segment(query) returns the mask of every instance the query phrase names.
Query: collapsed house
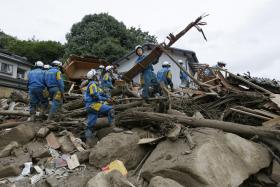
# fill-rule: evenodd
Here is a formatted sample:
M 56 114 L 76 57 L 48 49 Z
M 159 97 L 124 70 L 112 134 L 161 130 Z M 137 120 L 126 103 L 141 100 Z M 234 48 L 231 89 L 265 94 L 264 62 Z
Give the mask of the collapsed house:
M 184 62 L 186 69 L 190 74 L 194 74 L 195 72 L 193 68 L 193 64 L 195 64 L 199 63 L 195 52 L 188 50 L 181 49 L 177 48 L 170 48 L 168 52 L 173 56 L 176 61 L 181 60 Z M 112 64 L 117 66 L 117 71 L 122 74 L 126 72 L 132 68 L 135 64 L 137 57 L 137 56 L 134 50 L 131 52 L 114 62 Z M 177 65 L 172 65 L 171 68 L 170 67 L 173 76 L 172 79 L 173 82 L 175 87 L 178 88 L 180 85 L 180 70 Z M 154 67 L 154 71 L 157 72 L 161 69 L 162 63 L 165 61 L 170 61 L 169 57 L 165 54 L 162 54 L 159 59 L 159 61 L 156 65 L 152 66 Z M 157 46 L 154 44 L 148 44 L 150 43 L 142 45 L 145 53 L 143 54 L 147 55 L 151 53 L 151 51 Z M 140 75 L 138 75 L 133 78 L 133 82 L 140 83 Z
M 15 55 L 6 51 L 0 51 L 0 88 L 1 90 L 0 97 L 8 97 L 14 89 L 27 90 L 27 80 L 26 82 L 27 76 L 27 72 L 31 69 L 32 65 L 30 62 L 28 62 L 26 58 Z

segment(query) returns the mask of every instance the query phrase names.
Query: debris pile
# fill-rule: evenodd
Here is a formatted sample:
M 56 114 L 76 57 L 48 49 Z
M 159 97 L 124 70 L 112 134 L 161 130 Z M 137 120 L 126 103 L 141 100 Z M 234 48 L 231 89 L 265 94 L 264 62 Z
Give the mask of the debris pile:
M 115 87 L 111 92 L 114 115 L 114 120 L 111 125 L 105 116 L 99 116 L 93 130 L 94 134 L 94 140 L 88 144 L 84 144 L 84 134 L 87 113 L 84 107 L 83 94 L 71 93 L 75 85 L 71 85 L 69 91 L 65 94 L 63 106 L 51 122 L 46 122 L 46 116 L 40 112 L 36 113 L 37 121 L 29 123 L 28 95 L 25 93 L 14 91 L 9 98 L 0 99 L 0 186 L 47 186 L 126 187 L 150 187 L 161 186 L 165 187 L 194 186 L 202 187 L 211 186 L 219 187 L 230 186 L 280 186 L 280 180 L 280 103 L 279 86 L 277 81 L 265 79 L 256 79 L 249 76 L 240 76 L 218 67 L 213 68 L 202 64 L 196 64 L 196 73 L 192 75 L 182 68 L 166 50 L 192 27 L 196 28 L 205 36 L 200 26 L 205 25 L 201 20 L 203 16 L 193 22 L 177 35 L 169 34 L 169 44 L 161 43 L 149 55 L 122 76 L 126 82 L 117 79 Z M 171 93 L 165 86 L 161 85 L 161 90 L 163 94 L 143 99 L 139 97 L 139 88 L 129 82 L 156 58 L 164 52 L 178 67 L 191 78 L 193 87 L 186 87 L 174 89 Z M 116 131 L 115 126 L 121 127 L 122 131 Z
M 1 184 L 21 186 L 103 186 L 232 186 L 266 185 L 276 186 L 280 181 L 279 159 L 280 153 L 279 141 L 280 137 L 279 124 L 280 118 L 277 95 L 270 91 L 241 77 L 226 71 L 226 75 L 222 75 L 223 70 L 215 70 L 216 77 L 206 83 L 201 80 L 201 89 L 181 88 L 171 92 L 165 89 L 165 95 L 144 100 L 129 93 L 124 88 L 115 98 L 115 125 L 124 128 L 123 132 L 115 133 L 105 117 L 100 116 L 94 130 L 96 139 L 95 145 L 88 146 L 82 141 L 86 120 L 86 113 L 83 102 L 82 95 L 68 94 L 63 108 L 56 117 L 56 121 L 49 123 L 44 122 L 44 116 L 38 114 L 39 120 L 34 123 L 26 121 L 29 115 L 28 108 L 28 98 L 26 94 L 15 91 L 10 98 L 1 99 L 0 148 L 0 172 Z M 276 90 L 275 86 L 270 90 Z

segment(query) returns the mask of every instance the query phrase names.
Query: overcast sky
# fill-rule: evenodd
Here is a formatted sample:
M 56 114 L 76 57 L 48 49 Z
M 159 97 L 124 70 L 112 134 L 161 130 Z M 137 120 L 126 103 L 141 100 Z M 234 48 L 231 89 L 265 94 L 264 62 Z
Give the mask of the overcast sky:
M 280 69 L 280 1 L 278 0 L 192 0 L 142 0 L 138 1 L 126 0 L 2 0 L 0 8 L 0 29 L 6 33 L 17 37 L 21 39 L 29 39 L 33 37 L 40 40 L 55 40 L 65 43 L 65 34 L 70 31 L 72 24 L 81 20 L 84 15 L 104 12 L 108 13 L 128 26 L 141 27 L 141 29 L 157 36 L 159 42 L 163 41 L 170 32 L 177 33 L 198 16 L 205 12 L 211 15 L 204 20 L 209 24 L 203 28 L 209 42 L 205 42 L 199 33 L 195 29 L 186 35 L 177 43 L 173 46 L 195 51 L 200 62 L 212 64 L 220 60 L 227 62 L 228 67 L 231 71 L 241 73 L 250 71 L 252 76 L 260 76 L 280 79 L 280 75 L 278 72 Z

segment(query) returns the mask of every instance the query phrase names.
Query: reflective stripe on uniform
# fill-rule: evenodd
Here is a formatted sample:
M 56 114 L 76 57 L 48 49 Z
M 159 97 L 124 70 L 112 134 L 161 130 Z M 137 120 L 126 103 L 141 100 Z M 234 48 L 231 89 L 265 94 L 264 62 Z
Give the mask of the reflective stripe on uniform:
M 172 72 L 169 70 L 167 73 L 167 78 L 172 79 Z
M 107 80 L 106 81 L 110 78 L 109 77 L 108 73 L 106 73 L 103 78 L 103 80 Z
M 57 91 L 54 97 L 55 100 L 61 100 L 62 99 L 62 95 L 60 91 Z
M 61 72 L 59 70 L 56 74 L 56 79 L 59 80 L 61 79 Z
M 89 88 L 90 95 L 93 95 L 96 90 L 97 92 L 97 86 L 95 84 L 91 84 Z
M 102 103 L 93 103 L 91 106 L 92 109 L 96 111 L 99 111 L 102 106 Z

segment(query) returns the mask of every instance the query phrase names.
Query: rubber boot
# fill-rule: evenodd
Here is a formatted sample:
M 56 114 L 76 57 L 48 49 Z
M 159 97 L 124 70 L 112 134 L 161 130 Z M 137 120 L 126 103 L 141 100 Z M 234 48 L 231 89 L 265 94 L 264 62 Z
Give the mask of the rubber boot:
M 49 122 L 53 120 L 54 114 L 55 113 L 49 113 L 48 115 L 47 122 Z

